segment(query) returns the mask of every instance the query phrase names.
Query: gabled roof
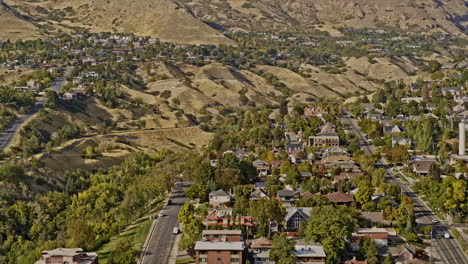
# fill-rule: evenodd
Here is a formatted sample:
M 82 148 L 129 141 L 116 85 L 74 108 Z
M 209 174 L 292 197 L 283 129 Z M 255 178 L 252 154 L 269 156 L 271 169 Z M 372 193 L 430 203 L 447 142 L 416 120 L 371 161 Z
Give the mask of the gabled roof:
M 250 198 L 251 199 L 256 199 L 265 198 L 269 199 L 269 197 L 265 190 L 264 190 L 260 188 L 255 188 L 253 192 L 251 193 Z
M 262 248 L 271 248 L 272 244 L 272 241 L 265 237 L 261 237 L 252 241 L 252 243 L 251 248 L 255 249 Z
M 306 220 L 310 217 L 310 215 L 312 208 L 310 207 L 300 207 L 296 208 L 286 208 L 286 211 L 287 213 L 285 217 L 285 222 L 288 222 L 294 215 L 298 214 Z
M 214 191 L 209 194 L 209 196 L 231 196 L 230 194 L 225 191 L 221 189 L 220 190 Z
M 325 195 L 331 202 L 336 203 L 344 203 L 353 202 L 355 201 L 353 195 L 351 194 L 346 194 L 342 192 L 332 192 L 334 193 L 329 193 Z
M 84 252 L 82 248 L 59 248 L 51 250 L 46 250 L 42 251 L 42 255 L 57 256 L 75 256 L 80 254 Z

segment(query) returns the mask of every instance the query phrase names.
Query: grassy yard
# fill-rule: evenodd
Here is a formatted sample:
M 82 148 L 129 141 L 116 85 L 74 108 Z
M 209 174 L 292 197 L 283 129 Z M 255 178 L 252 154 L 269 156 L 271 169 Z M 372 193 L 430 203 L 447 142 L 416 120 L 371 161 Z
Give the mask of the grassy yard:
M 141 218 L 131 225 L 124 231 L 117 236 L 110 239 L 110 241 L 102 246 L 96 253 L 99 255 L 99 264 L 107 264 L 108 258 L 111 256 L 119 242 L 129 239 L 131 240 L 135 249 L 140 250 L 151 227 L 152 220 L 147 219 L 149 215 L 154 216 L 158 214 L 164 203 L 160 202 L 155 206 L 155 209 L 152 213 L 142 218 Z
M 180 259 L 176 260 L 176 264 L 184 264 L 195 263 L 195 259 L 190 257 L 188 258 Z
M 468 243 L 459 232 L 458 230 L 453 228 L 454 229 L 450 229 L 451 232 L 454 238 L 458 241 L 462 248 L 465 253 L 468 253 Z M 463 230 L 464 232 L 466 231 L 464 230 Z

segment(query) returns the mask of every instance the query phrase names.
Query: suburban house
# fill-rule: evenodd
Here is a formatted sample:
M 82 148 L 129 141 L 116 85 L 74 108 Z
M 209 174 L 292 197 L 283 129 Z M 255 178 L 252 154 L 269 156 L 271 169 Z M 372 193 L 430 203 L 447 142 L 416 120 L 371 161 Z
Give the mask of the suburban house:
M 405 264 L 409 264 L 413 263 L 413 260 L 415 260 L 416 249 L 415 246 L 408 244 L 404 245 L 400 245 L 396 247 L 391 247 L 389 248 L 389 252 L 395 259 L 398 263 Z
M 331 203 L 338 205 L 343 205 L 350 206 L 354 205 L 355 201 L 355 200 L 352 194 L 348 194 L 341 192 L 332 192 L 334 193 L 329 193 L 324 196 L 329 199 Z
M 251 247 L 251 252 L 252 256 L 253 264 L 274 264 L 274 261 L 270 261 L 269 257 L 269 253 L 271 249 L 272 245 L 272 243 L 269 239 L 264 237 L 260 237 L 252 241 Z
M 250 216 L 234 216 L 230 215 L 222 216 L 218 216 L 211 214 L 205 217 L 204 225 L 209 226 L 216 226 L 224 228 L 229 228 L 235 226 L 244 226 L 249 227 L 251 228 L 255 226 L 253 218 Z
M 396 145 L 407 146 L 411 146 L 413 143 L 413 141 L 409 138 L 394 136 L 396 137 L 392 137 L 392 147 L 395 147 Z
M 289 207 L 291 208 L 285 208 L 287 213 L 284 220 L 287 233 L 288 232 L 297 232 L 299 227 L 302 222 L 307 220 L 310 216 L 310 215 L 312 208 L 308 207 L 301 207 L 295 208 Z
M 330 146 L 331 147 L 338 147 L 339 145 L 339 137 L 337 132 L 336 134 L 335 128 L 329 123 L 328 123 L 322 127 L 321 132 L 314 136 L 309 137 L 309 145 L 316 147 Z
M 269 169 L 269 165 L 266 161 L 260 160 L 256 160 L 252 163 L 255 168 L 256 168 L 258 175 L 262 176 L 266 176 L 268 173 Z
M 324 116 L 328 114 L 328 112 L 322 110 L 322 109 L 314 107 L 305 107 L 304 110 L 304 116 L 307 118 L 314 117 L 312 116 L 317 117 L 322 119 L 323 117 Z
M 98 264 L 98 255 L 93 252 L 85 252 L 80 248 L 59 248 L 51 250 L 46 250 L 42 251 L 40 260 L 35 262 L 35 264 L 61 264 L 65 263 L 72 264 Z
M 383 126 L 383 132 L 386 133 L 394 134 L 395 133 L 400 133 L 404 132 L 404 129 L 401 127 L 397 125 L 389 125 L 387 126 Z
M 238 242 L 243 241 L 242 237 L 242 233 L 241 230 L 203 230 L 202 234 L 202 238 L 204 241 L 219 242 Z
M 270 198 L 267 193 L 263 188 L 255 188 L 251 194 L 250 196 L 250 200 L 258 200 L 262 198 L 269 199 L 271 199 Z
M 209 193 L 209 204 L 215 207 L 221 206 L 221 207 L 230 202 L 231 200 L 231 195 L 225 191 L 221 189 L 220 190 Z
M 421 176 L 426 176 L 429 172 L 431 165 L 436 163 L 436 161 L 428 160 L 416 160 L 418 161 L 413 161 L 412 164 L 411 163 L 414 172 Z
M 445 96 L 449 95 L 454 96 L 459 96 L 463 94 L 463 89 L 458 87 L 442 87 L 441 90 L 442 94 Z
M 347 180 L 353 183 L 355 182 L 356 178 L 363 175 L 363 173 L 359 172 L 343 172 L 333 178 L 333 184 L 337 184 L 341 181 Z
M 294 206 L 296 201 L 299 199 L 299 195 L 296 191 L 284 189 L 285 190 L 278 190 L 277 193 L 277 199 L 282 202 L 283 206 L 286 207 L 290 207 Z
M 389 234 L 388 230 L 384 228 L 378 228 L 372 227 L 374 228 L 359 228 L 357 233 L 353 233 L 352 235 L 351 242 L 351 248 L 354 252 L 359 250 L 359 243 L 361 239 L 365 236 L 369 237 L 369 238 L 375 242 L 377 247 L 380 248 L 386 247 L 388 246 L 388 242 Z
M 331 155 L 333 156 L 329 156 L 322 159 L 322 164 L 326 167 L 328 168 L 341 167 L 343 168 L 355 165 L 355 163 L 353 159 L 349 156 L 347 155 Z
M 312 173 L 308 172 L 300 172 L 300 174 L 303 180 L 305 181 L 311 178 L 312 177 Z
M 229 150 L 224 152 L 223 155 L 228 153 L 232 153 L 236 155 L 238 159 L 243 160 L 247 158 L 249 154 L 246 150 L 238 148 L 234 148 L 236 149 Z
M 221 263 L 226 264 L 240 264 L 244 262 L 244 242 L 240 241 L 233 242 L 209 241 L 197 241 L 195 245 L 194 249 L 196 253 L 196 264 L 217 264 Z
M 295 245 L 295 250 L 294 254 L 295 262 L 298 263 L 304 263 L 325 264 L 326 259 L 326 255 L 324 251 L 323 246 L 319 245 Z

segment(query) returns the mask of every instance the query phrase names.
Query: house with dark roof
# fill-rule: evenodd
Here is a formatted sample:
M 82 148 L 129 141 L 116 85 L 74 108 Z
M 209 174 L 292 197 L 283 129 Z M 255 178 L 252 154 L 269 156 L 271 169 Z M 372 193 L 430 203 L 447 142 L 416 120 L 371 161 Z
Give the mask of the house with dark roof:
M 416 260 L 415 256 L 416 252 L 416 247 L 410 244 L 405 244 L 394 247 L 389 247 L 388 251 L 394 258 L 398 263 L 405 264 L 409 264 L 416 263 L 415 260 Z
M 334 193 L 329 193 L 325 195 L 326 198 L 330 200 L 331 203 L 338 205 L 342 205 L 351 206 L 355 204 L 355 200 L 352 194 L 348 194 L 341 192 L 332 192 Z
M 392 134 L 396 133 L 400 133 L 404 132 L 404 128 L 397 125 L 385 125 L 387 126 L 383 126 L 383 132 L 386 133 Z
M 413 161 L 411 164 L 412 167 L 414 172 L 421 176 L 426 176 L 429 172 L 431 166 L 436 163 L 436 161 L 428 160 L 416 160 L 418 161 Z
M 282 190 L 278 190 L 276 195 L 278 200 L 281 201 L 284 207 L 291 207 L 295 205 L 295 202 L 299 199 L 299 195 L 296 191 L 284 189 Z
M 310 216 L 310 215 L 312 208 L 308 207 L 303 207 L 293 208 L 289 207 L 291 208 L 286 208 L 287 213 L 284 220 L 286 230 L 284 231 L 291 232 L 297 232 L 299 227 L 302 222 L 307 220 Z
M 262 176 L 266 176 L 268 173 L 270 168 L 269 164 L 265 161 L 261 160 L 257 160 L 253 161 L 252 165 L 256 168 L 258 175 Z

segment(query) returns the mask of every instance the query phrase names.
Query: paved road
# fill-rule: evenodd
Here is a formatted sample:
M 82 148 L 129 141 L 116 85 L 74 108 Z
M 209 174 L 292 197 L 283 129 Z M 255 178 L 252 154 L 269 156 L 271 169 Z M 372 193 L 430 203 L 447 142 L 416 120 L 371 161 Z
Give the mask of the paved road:
M 153 232 L 149 239 L 148 246 L 142 258 L 141 264 L 168 264 L 170 255 L 176 236 L 172 233 L 174 227 L 178 226 L 178 213 L 180 209 L 189 199 L 184 194 L 184 190 L 191 185 L 185 181 L 177 184 L 171 198 L 172 204 L 168 205 L 162 212 L 167 215 L 156 220 L 157 222 Z
M 446 264 L 468 264 L 468 259 L 462 249 L 454 238 L 447 239 L 443 236 L 449 229 L 448 225 L 440 223 L 440 222 L 430 209 L 426 205 L 412 190 L 410 184 L 404 182 L 396 175 L 392 169 L 387 166 L 388 164 L 386 160 L 382 159 L 378 162 L 386 168 L 386 175 L 389 182 L 393 184 L 400 184 L 402 193 L 412 198 L 413 199 L 416 218 L 417 223 L 421 225 L 433 225 L 433 237 L 438 254 L 441 256 L 441 260 Z M 375 152 L 375 150 L 360 129 L 353 118 L 349 117 L 342 117 L 343 122 L 348 125 L 351 130 L 356 134 L 361 142 L 361 149 L 367 154 L 371 154 Z M 437 220 L 438 222 L 434 224 L 433 220 Z
M 29 113 L 18 118 L 11 122 L 6 128 L 0 135 L 0 150 L 5 150 L 10 146 L 12 142 L 14 137 L 23 123 L 25 122 L 30 118 L 42 108 L 44 107 L 43 99 L 41 96 L 35 104 L 32 109 Z M 68 68 L 62 76 L 56 79 L 52 82 L 51 87 L 54 91 L 58 92 L 64 87 L 66 83 L 66 79 L 69 77 L 71 73 L 74 68 Z

